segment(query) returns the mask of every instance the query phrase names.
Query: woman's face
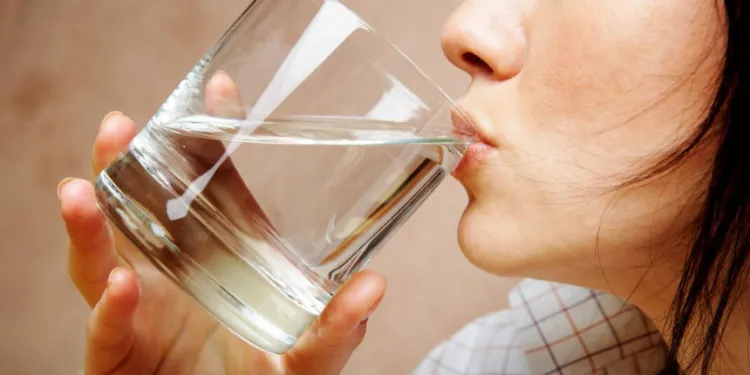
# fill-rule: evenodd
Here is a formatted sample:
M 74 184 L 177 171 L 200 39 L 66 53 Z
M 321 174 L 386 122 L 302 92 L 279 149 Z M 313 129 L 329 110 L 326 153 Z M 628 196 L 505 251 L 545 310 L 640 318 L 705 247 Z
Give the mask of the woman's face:
M 714 0 L 466 0 L 447 22 L 442 42 L 448 59 L 473 76 L 470 88 L 460 102 L 489 147 L 476 147 L 456 174 L 468 192 L 471 200 L 460 225 L 459 238 L 464 252 L 476 265 L 495 273 L 580 282 L 598 269 L 623 270 L 649 264 L 654 258 L 678 249 L 678 240 L 695 217 L 711 157 L 710 146 L 688 156 L 683 165 L 667 175 L 625 188 L 619 186 L 652 166 L 692 133 L 711 103 L 723 56 L 722 7 Z

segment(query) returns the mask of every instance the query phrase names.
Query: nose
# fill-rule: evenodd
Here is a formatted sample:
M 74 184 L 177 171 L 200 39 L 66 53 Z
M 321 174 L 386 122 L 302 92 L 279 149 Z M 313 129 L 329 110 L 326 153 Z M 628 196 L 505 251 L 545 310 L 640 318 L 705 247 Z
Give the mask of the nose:
M 524 62 L 527 46 L 522 13 L 512 6 L 512 1 L 492 0 L 467 0 L 454 12 L 444 26 L 442 38 L 442 47 L 447 58 L 456 66 L 473 76 L 487 76 L 496 80 L 507 80 L 512 78 L 520 72 Z

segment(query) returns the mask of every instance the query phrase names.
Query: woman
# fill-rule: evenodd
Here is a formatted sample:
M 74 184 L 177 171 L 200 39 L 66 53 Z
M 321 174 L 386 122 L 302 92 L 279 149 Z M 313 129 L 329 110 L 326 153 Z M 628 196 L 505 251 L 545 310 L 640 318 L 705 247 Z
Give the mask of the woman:
M 670 358 L 687 374 L 750 374 L 746 303 L 748 224 L 750 199 L 750 153 L 746 150 L 749 59 L 747 0 L 674 0 L 593 0 L 466 0 L 447 22 L 442 41 L 447 58 L 474 78 L 461 104 L 476 121 L 476 133 L 484 142 L 455 174 L 471 197 L 458 230 L 462 251 L 478 267 L 498 275 L 529 277 L 511 294 L 512 309 L 482 318 L 433 351 L 415 373 L 474 374 L 678 373 Z M 60 185 L 62 212 L 70 238 L 70 270 L 73 281 L 93 309 L 87 331 L 86 374 L 225 374 L 338 374 L 364 335 L 367 317 L 384 293 L 384 279 L 371 272 L 361 272 L 337 295 L 316 324 L 289 353 L 278 358 L 259 353 L 226 332 L 157 273 L 137 275 L 119 264 L 112 248 L 128 242 L 112 237 L 104 217 L 96 208 L 91 183 L 71 178 Z M 133 137 L 136 125 L 122 114 L 114 113 L 104 120 L 94 148 L 95 172 L 107 164 Z

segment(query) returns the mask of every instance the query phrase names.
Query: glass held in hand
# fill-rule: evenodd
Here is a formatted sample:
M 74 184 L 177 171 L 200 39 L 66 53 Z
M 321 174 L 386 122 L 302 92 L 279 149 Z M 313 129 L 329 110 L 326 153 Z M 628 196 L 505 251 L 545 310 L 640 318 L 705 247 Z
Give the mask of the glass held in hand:
M 456 164 L 470 141 L 454 132 L 449 117 L 461 114 L 448 97 L 406 57 L 374 31 L 359 16 L 337 1 L 303 0 L 256 0 L 185 78 L 130 145 L 129 150 L 101 173 L 96 182 L 99 205 L 140 251 L 123 250 L 121 256 L 132 262 L 145 258 L 165 273 L 233 332 L 261 350 L 281 354 L 290 348 L 321 312 L 338 288 L 367 263 L 376 250 L 402 225 Z

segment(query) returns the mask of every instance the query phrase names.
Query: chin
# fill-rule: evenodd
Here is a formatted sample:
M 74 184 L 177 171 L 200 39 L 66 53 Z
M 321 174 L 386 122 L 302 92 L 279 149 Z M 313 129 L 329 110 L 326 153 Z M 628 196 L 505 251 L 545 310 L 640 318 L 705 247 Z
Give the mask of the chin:
M 595 247 L 585 246 L 588 242 L 555 231 L 554 223 L 547 220 L 540 221 L 535 215 L 524 215 L 524 212 L 534 212 L 535 207 L 514 206 L 515 201 L 498 198 L 490 199 L 483 195 L 477 195 L 468 205 L 461 218 L 458 228 L 458 243 L 465 257 L 476 267 L 496 276 L 519 278 L 527 278 L 575 284 L 580 284 L 580 276 L 586 277 L 590 271 L 598 272 L 600 259 Z
M 487 272 L 500 276 L 519 277 L 529 275 L 530 267 L 535 263 L 533 253 L 527 252 L 527 247 L 520 243 L 524 240 L 516 229 L 519 224 L 510 217 L 506 216 L 492 208 L 479 202 L 475 199 L 471 199 L 459 222 L 458 231 L 458 242 L 463 253 L 473 265 Z

